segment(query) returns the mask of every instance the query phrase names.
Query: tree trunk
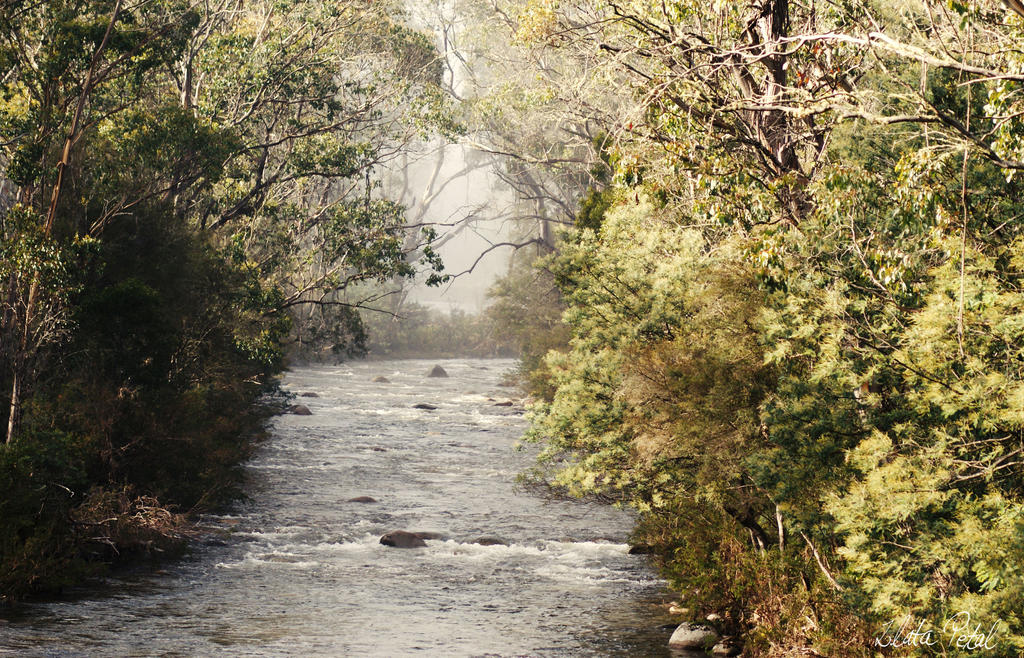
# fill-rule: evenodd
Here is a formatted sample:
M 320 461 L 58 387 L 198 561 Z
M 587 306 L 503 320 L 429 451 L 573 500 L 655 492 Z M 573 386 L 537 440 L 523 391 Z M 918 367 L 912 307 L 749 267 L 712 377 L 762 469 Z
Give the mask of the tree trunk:
M 757 521 L 752 511 L 748 506 L 738 507 L 730 505 L 724 505 L 723 510 L 743 527 L 749 531 L 754 539 L 755 546 L 762 552 L 769 543 L 768 535 L 763 528 Z
M 20 404 L 21 384 L 20 368 L 15 368 L 12 389 L 8 423 L 5 444 L 9 445 L 12 443 L 17 421 L 17 416 Z

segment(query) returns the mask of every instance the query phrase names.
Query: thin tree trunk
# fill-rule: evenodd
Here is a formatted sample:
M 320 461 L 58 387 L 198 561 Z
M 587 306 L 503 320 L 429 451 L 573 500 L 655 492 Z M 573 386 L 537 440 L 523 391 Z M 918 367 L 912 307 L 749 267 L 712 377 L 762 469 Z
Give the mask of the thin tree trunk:
M 782 515 L 777 503 L 775 506 L 775 512 L 777 525 L 778 543 L 780 553 L 784 551 L 785 541 L 785 535 Z
M 112 14 L 103 38 L 92 58 L 75 111 L 63 149 L 61 158 L 57 165 L 57 179 L 54 186 L 44 228 L 47 236 L 51 233 L 63 184 L 65 171 L 70 164 L 71 152 L 73 146 L 79 137 L 78 132 L 84 107 L 92 90 L 94 76 L 101 56 L 108 43 L 122 6 L 122 0 L 117 0 L 113 9 Z
M 35 301 L 38 295 L 38 273 L 34 276 L 29 292 L 25 315 L 21 329 L 18 348 L 14 355 L 13 364 L 13 379 L 8 424 L 5 443 L 8 444 L 12 443 L 16 428 L 20 409 L 20 403 L 26 366 L 28 342 L 30 327 Z
M 821 572 L 836 591 L 844 591 L 844 589 L 836 580 L 832 575 L 824 563 L 818 551 L 807 535 L 801 531 L 801 535 L 811 550 L 814 558 Z
M 7 430 L 5 444 L 10 445 L 13 439 L 16 423 L 16 419 L 20 403 L 20 389 L 21 379 L 19 369 L 16 365 L 14 374 Z

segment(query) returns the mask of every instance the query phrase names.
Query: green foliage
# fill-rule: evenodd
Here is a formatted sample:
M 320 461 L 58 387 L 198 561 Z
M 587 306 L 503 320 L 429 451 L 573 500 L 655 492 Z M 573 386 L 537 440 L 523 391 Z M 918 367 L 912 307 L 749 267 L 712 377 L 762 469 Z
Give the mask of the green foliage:
M 0 422 L 0 584 L 3 601 L 74 582 L 102 560 L 181 545 L 182 512 L 203 511 L 235 495 L 241 477 L 237 466 L 249 455 L 267 412 L 256 402 L 273 388 L 290 340 L 303 337 L 352 354 L 367 340 L 358 312 L 344 300 L 348 286 L 428 273 L 434 283 L 445 280 L 430 232 L 409 236 L 402 206 L 377 197 L 373 169 L 427 131 L 457 132 L 439 88 L 442 68 L 429 38 L 404 26 L 394 4 L 254 2 L 230 10 L 172 0 L 135 4 L 98 0 L 46 0 L 38 3 L 4 2 L 0 11 L 0 166 Z
M 502 342 L 513 345 L 520 359 L 519 378 L 531 395 L 550 400 L 554 392 L 551 382 L 551 373 L 545 366 L 545 356 L 552 351 L 565 351 L 570 335 L 569 328 L 561 319 L 565 309 L 561 294 L 544 259 L 519 251 L 513 258 L 509 273 L 496 281 L 489 293 L 493 302 L 486 312 L 494 327 L 495 336 Z
M 613 191 L 611 187 L 601 191 L 591 188 L 580 202 L 580 207 L 576 216 L 575 225 L 582 229 L 599 230 L 605 215 L 613 203 Z
M 643 104 L 642 126 L 632 114 L 617 138 L 610 190 L 592 190 L 580 201 L 577 225 L 547 264 L 562 293 L 571 340 L 531 370 L 552 384 L 547 396 L 533 406 L 531 437 L 543 443 L 541 476 L 576 495 L 597 495 L 631 504 L 642 512 L 635 539 L 654 548 L 659 564 L 697 618 L 716 611 L 726 632 L 742 634 L 749 655 L 968 655 L 945 622 L 966 614 L 992 636 L 987 655 L 1012 656 L 1024 651 L 1021 528 L 1024 505 L 1021 224 L 1019 92 L 1019 33 L 999 27 L 998 11 L 976 3 L 953 3 L 942 21 L 890 3 L 840 3 L 810 17 L 795 3 L 766 3 L 790 11 L 781 28 L 737 3 L 650 5 L 631 3 L 612 9 L 586 57 L 606 57 L 609 69 L 631 81 L 619 96 Z M 889 622 L 907 617 L 934 630 L 942 646 L 881 647 L 876 642 Z M 802 30 L 808 45 L 786 52 L 785 67 L 771 68 L 776 51 L 760 50 L 767 29 Z M 914 46 L 893 43 L 855 64 L 868 24 Z M 689 61 L 658 50 L 687 28 L 703 37 Z M 573 29 L 569 10 L 551 5 L 544 17 L 545 35 Z M 823 28 L 849 35 L 855 47 L 813 42 Z M 856 81 L 835 79 L 837 61 L 859 68 Z M 979 39 L 975 50 L 950 47 L 966 35 Z M 760 54 L 733 60 L 715 48 Z
M 0 451 L 0 490 L 6 492 L 0 501 L 0 603 L 8 603 L 40 585 L 52 587 L 73 583 L 89 571 L 88 566 L 78 559 L 71 546 L 72 542 L 67 526 L 69 510 L 78 502 L 74 496 L 88 484 L 87 470 L 93 459 L 84 445 L 67 434 L 52 433 L 36 435 Z
M 770 654 L 784 648 L 802 646 L 810 637 L 823 655 L 844 656 L 872 656 L 872 629 L 865 621 L 849 614 L 846 603 L 823 580 L 807 573 L 800 545 L 787 545 L 785 550 L 759 554 L 749 550 L 749 539 L 745 530 L 713 503 L 680 497 L 658 509 L 642 514 L 633 535 L 633 541 L 653 548 L 655 560 L 665 576 L 682 594 L 682 605 L 689 610 L 688 620 L 705 624 L 707 615 L 718 614 L 715 625 L 721 633 L 745 633 L 745 651 L 756 654 Z

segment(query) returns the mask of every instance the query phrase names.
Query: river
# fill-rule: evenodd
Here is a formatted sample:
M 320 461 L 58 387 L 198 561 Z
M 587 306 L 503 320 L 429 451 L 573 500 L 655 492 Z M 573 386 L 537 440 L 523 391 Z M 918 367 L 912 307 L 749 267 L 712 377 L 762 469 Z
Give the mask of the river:
M 57 600 L 31 603 L 0 613 L 0 655 L 33 656 L 670 656 L 665 602 L 670 596 L 643 556 L 627 555 L 626 539 L 633 520 L 629 512 L 594 503 L 545 499 L 516 485 L 515 476 L 532 462 L 532 449 L 515 449 L 525 426 L 521 405 L 494 406 L 516 396 L 515 390 L 498 386 L 512 360 L 440 360 L 449 378 L 426 378 L 434 361 L 374 361 L 294 369 L 282 381 L 289 391 L 317 395 L 295 398 L 313 414 L 275 417 L 270 436 L 249 465 L 248 500 L 226 514 L 204 518 L 213 533 L 181 561 L 165 564 L 160 570 L 118 575 Z M 381 534 L 398 529 L 439 533 L 425 548 L 395 549 L 379 544 Z M 498 537 L 508 545 L 478 545 L 476 539 Z M 371 496 L 377 503 L 346 502 L 357 496 Z M 415 409 L 417 402 L 435 405 L 435 410 Z

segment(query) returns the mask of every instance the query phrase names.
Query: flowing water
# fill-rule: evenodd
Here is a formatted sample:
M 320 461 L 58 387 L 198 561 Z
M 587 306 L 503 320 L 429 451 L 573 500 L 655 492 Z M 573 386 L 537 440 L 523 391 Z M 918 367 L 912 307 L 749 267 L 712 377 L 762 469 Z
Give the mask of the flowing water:
M 433 361 L 386 361 L 295 369 L 283 379 L 287 390 L 319 396 L 297 398 L 313 415 L 283 415 L 274 420 L 271 435 L 250 465 L 249 500 L 231 514 L 206 518 L 215 534 L 184 559 L 159 571 L 120 576 L 61 600 L 29 604 L 0 615 L 0 654 L 35 656 L 185 656 L 204 655 L 301 656 L 668 656 L 664 602 L 668 594 L 643 557 L 628 555 L 625 541 L 633 520 L 627 512 L 592 503 L 546 500 L 516 486 L 514 477 L 531 463 L 530 450 L 515 450 L 525 426 L 521 406 L 494 406 L 516 393 L 498 385 L 511 360 L 441 360 L 450 378 L 426 378 Z M 395 549 L 379 544 L 380 535 L 395 529 L 440 533 L 422 549 Z M 481 545 L 473 542 L 484 536 L 502 539 L 507 545 Z M 357 496 L 371 496 L 377 503 L 346 502 Z M 415 409 L 417 403 L 435 404 L 436 410 Z M 379 375 L 391 382 L 372 382 Z

